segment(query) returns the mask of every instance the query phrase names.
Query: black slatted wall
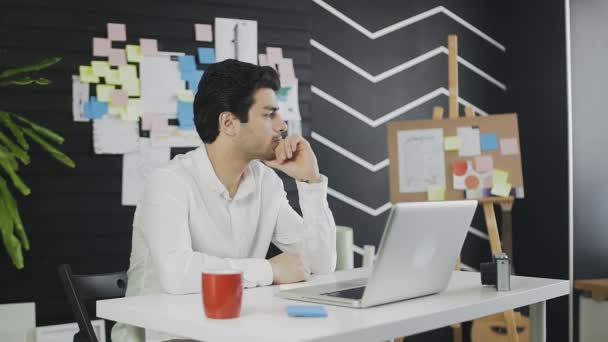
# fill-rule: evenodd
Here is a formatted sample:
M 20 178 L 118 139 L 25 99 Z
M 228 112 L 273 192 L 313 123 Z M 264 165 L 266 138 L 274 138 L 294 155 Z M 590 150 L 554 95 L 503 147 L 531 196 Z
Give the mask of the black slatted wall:
M 25 270 L 14 271 L 4 250 L 0 251 L 0 303 L 35 301 L 38 326 L 73 321 L 56 275 L 56 266 L 62 263 L 71 263 L 75 272 L 90 273 L 124 270 L 128 267 L 131 239 L 131 226 L 134 207 L 121 206 L 122 156 L 94 155 L 92 144 L 92 123 L 73 123 L 71 109 L 71 75 L 78 73 L 78 65 L 90 63 L 92 56 L 92 37 L 106 37 L 106 22 L 126 23 L 128 44 L 138 44 L 139 38 L 158 38 L 160 50 L 193 53 L 200 46 L 214 46 L 194 41 L 194 23 L 213 23 L 215 17 L 238 18 L 258 21 L 258 47 L 260 51 L 269 46 L 283 48 L 284 56 L 294 59 L 295 70 L 300 82 L 300 107 L 305 135 L 310 132 L 311 98 L 310 90 L 311 66 L 309 39 L 311 27 L 309 1 L 259 1 L 233 0 L 168 2 L 164 1 L 131 2 L 114 0 L 101 2 L 43 1 L 17 1 L 3 0 L 0 7 L 0 70 L 52 56 L 62 57 L 63 61 L 44 74 L 54 82 L 47 87 L 0 89 L 0 108 L 22 113 L 64 135 L 66 139 L 63 149 L 76 161 L 78 167 L 70 169 L 61 166 L 39 148 L 32 149 L 32 165 L 23 170 L 24 179 L 33 190 L 29 197 L 19 199 L 20 208 L 33 248 L 25 257 Z M 290 201 L 297 205 L 295 183 L 286 180 Z M 115 42 L 114 48 L 125 42 Z

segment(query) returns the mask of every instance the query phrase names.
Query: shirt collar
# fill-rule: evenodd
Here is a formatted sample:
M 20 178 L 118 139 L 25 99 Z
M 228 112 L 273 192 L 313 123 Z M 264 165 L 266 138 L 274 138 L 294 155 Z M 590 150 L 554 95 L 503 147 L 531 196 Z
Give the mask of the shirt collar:
M 231 200 L 227 189 L 218 177 L 209 158 L 205 144 L 203 144 L 194 152 L 194 160 L 195 164 L 198 169 L 200 177 L 203 179 L 203 183 L 209 187 L 210 189 L 219 194 L 227 200 Z M 237 200 L 243 198 L 253 192 L 255 183 L 253 179 L 252 168 L 251 163 L 256 162 L 254 161 L 250 162 L 244 172 L 236 194 L 232 200 Z

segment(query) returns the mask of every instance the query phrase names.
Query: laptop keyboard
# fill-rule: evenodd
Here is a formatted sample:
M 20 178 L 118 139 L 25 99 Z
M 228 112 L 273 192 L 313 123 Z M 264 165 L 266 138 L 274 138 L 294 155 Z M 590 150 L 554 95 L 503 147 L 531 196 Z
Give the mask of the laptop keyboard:
M 354 299 L 358 300 L 362 298 L 366 286 L 360 286 L 362 287 L 357 287 L 348 289 L 325 293 L 323 293 L 323 295 L 335 297 Z

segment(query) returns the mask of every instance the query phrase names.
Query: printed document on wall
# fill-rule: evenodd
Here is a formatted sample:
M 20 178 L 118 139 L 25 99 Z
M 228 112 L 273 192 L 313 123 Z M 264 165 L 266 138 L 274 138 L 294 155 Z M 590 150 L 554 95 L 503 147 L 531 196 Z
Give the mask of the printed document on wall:
M 122 194 L 122 205 L 136 205 L 143 193 L 146 177 L 156 168 L 165 164 L 170 160 L 170 148 L 154 146 L 149 143 L 149 139 L 145 138 L 139 139 L 139 150 L 131 153 L 124 154 L 123 159 Z
M 216 61 L 220 62 L 227 59 L 234 59 L 258 65 L 258 52 L 257 48 L 258 44 L 257 33 L 257 21 L 223 18 L 215 18 L 215 43 Z
M 427 192 L 428 188 L 433 185 L 445 186 L 446 182 L 443 137 L 443 131 L 440 127 L 436 129 L 404 130 L 397 133 L 397 146 L 399 177 L 399 192 L 404 193 Z
M 171 118 L 177 118 L 177 98 L 176 94 L 181 90 L 185 88 L 184 82 L 181 78 L 178 62 L 171 60 L 170 56 L 156 55 L 158 56 L 147 56 L 143 58 L 140 65 L 141 95 L 144 113 L 156 113 Z

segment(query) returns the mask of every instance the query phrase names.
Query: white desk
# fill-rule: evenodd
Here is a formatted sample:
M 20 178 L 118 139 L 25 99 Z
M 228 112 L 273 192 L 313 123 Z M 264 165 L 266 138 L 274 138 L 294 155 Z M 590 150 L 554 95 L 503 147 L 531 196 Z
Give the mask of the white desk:
M 97 317 L 209 342 L 218 341 L 366 341 L 381 341 L 400 336 L 407 336 L 523 306 L 530 305 L 531 341 L 536 342 L 545 341 L 545 301 L 569 293 L 569 281 L 515 276 L 511 279 L 512 290 L 508 292 L 498 292 L 493 288 L 480 286 L 480 274 L 471 272 L 454 272 L 447 290 L 439 294 L 366 309 L 355 309 L 327 306 L 328 318 L 295 318 L 287 316 L 285 308 L 288 304 L 304 304 L 279 298 L 274 295 L 279 289 L 278 285 L 244 290 L 241 318 L 226 320 L 214 320 L 206 318 L 203 311 L 201 295 L 150 295 L 97 301 Z M 369 270 L 361 268 L 336 273 L 329 276 L 315 277 L 314 283 L 357 278 L 368 274 Z M 281 285 L 281 288 L 291 288 L 300 284 Z

